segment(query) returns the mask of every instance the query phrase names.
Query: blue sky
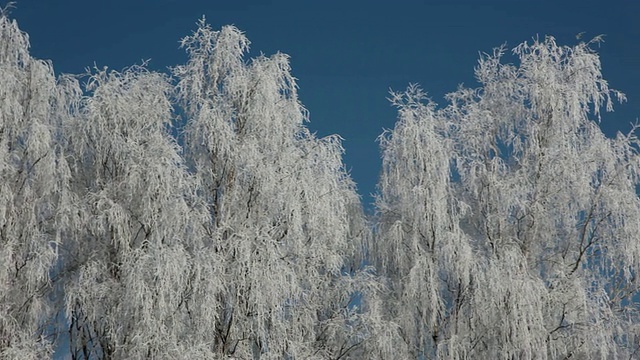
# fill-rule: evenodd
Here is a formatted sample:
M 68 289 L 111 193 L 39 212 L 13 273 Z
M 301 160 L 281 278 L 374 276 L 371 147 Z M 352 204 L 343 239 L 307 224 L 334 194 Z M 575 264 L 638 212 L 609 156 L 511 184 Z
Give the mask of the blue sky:
M 56 72 L 80 73 L 94 64 L 119 70 L 145 59 L 151 59 L 150 68 L 161 71 L 185 61 L 184 51 L 178 49 L 178 41 L 195 29 L 197 20 L 204 15 L 215 29 L 230 23 L 243 30 L 251 41 L 252 54 L 282 52 L 290 54 L 294 76 L 299 79 L 300 98 L 310 112 L 310 128 L 321 136 L 337 133 L 344 137 L 345 162 L 358 186 L 365 204 L 371 203 L 380 167 L 380 153 L 375 140 L 384 128 L 393 128 L 396 114 L 386 99 L 389 89 L 402 90 L 411 82 L 419 83 L 437 103 L 444 105 L 443 95 L 453 90 L 461 83 L 474 87 L 473 69 L 481 52 L 488 52 L 505 42 L 510 48 L 535 36 L 554 35 L 560 44 L 573 45 L 577 34 L 583 32 L 586 39 L 605 33 L 605 41 L 598 50 L 601 56 L 604 75 L 612 87 L 627 93 L 628 103 L 616 106 L 616 113 L 604 114 L 601 126 L 610 137 L 618 130 L 626 131 L 640 115 L 640 1 L 525 1 L 521 0 L 381 1 L 267 1 L 167 0 L 54 1 L 46 0 L 21 0 L 11 12 L 22 29 L 30 34 L 33 55 L 39 58 L 52 59 Z

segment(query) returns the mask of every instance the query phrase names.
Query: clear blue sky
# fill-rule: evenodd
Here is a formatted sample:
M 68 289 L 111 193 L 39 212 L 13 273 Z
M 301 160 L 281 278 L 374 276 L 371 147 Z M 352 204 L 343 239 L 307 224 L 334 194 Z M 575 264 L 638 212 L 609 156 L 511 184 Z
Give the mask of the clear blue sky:
M 122 0 L 97 1 L 85 0 L 21 0 L 11 13 L 22 29 L 30 34 L 33 55 L 39 58 L 51 59 L 57 72 L 80 73 L 94 63 L 119 70 L 144 59 L 151 59 L 150 68 L 163 71 L 186 60 L 184 52 L 178 48 L 178 41 L 195 29 L 195 22 L 204 15 L 215 29 L 230 23 L 244 31 L 252 43 L 252 54 L 282 52 L 291 55 L 294 76 L 299 79 L 301 100 L 310 111 L 310 128 L 321 136 L 336 133 L 343 137 L 346 150 L 345 162 L 357 184 L 365 204 L 370 203 L 380 167 L 380 155 L 376 139 L 383 129 L 393 127 L 396 116 L 394 110 L 386 100 L 389 88 L 403 90 L 409 82 L 419 83 L 437 103 L 444 104 L 443 95 L 455 89 L 459 83 L 475 87 L 473 71 L 478 55 L 504 43 L 512 47 L 535 36 L 554 35 L 560 44 L 576 44 L 575 35 L 584 31 L 586 39 L 605 33 L 605 43 L 599 48 L 605 77 L 612 87 L 626 93 L 630 101 L 616 107 L 616 112 L 603 117 L 602 127 L 609 136 L 620 130 L 626 130 L 640 115 L 640 1 L 541 1 L 506 0 L 500 1 L 458 0 L 444 1 L 336 1 L 332 0 L 314 1 Z

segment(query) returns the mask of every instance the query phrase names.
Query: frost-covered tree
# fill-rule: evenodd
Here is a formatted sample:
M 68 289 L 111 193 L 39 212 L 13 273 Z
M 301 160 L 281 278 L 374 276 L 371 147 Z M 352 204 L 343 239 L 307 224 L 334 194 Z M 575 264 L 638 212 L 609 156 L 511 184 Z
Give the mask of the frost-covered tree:
M 239 30 L 232 26 L 214 32 L 203 20 L 194 34 L 182 40 L 190 58 L 185 65 L 175 68 L 180 98 L 186 115 L 185 144 L 189 161 L 197 179 L 200 197 L 207 203 L 210 219 L 203 225 L 221 261 L 216 264 L 215 295 L 199 305 L 207 307 L 207 316 L 214 321 L 207 330 L 214 341 L 213 347 L 219 355 L 241 358 L 297 359 L 346 358 L 364 339 L 366 322 L 356 297 L 356 290 L 366 291 L 372 283 L 365 273 L 357 272 L 358 241 L 367 233 L 358 197 L 341 161 L 342 148 L 338 136 L 318 139 L 303 126 L 308 114 L 298 100 L 295 80 L 291 75 L 287 55 L 260 56 L 248 62 L 243 59 L 250 43 Z
M 632 358 L 638 355 L 638 273 L 640 254 L 640 203 L 636 190 L 639 180 L 638 142 L 633 132 L 608 140 L 598 126 L 601 107 L 611 110 L 611 95 L 624 96 L 610 89 L 601 75 L 599 58 L 586 42 L 572 47 L 560 46 L 550 37 L 519 45 L 513 50 L 519 61 L 518 66 L 502 64 L 503 48 L 481 58 L 475 74 L 482 87 L 475 89 L 461 88 L 447 97 L 451 105 L 437 112 L 432 104 L 419 101 L 420 92 L 413 87 L 393 99 L 400 105 L 400 119 L 392 133 L 382 139 L 384 164 L 380 186 L 377 264 L 390 283 L 389 312 L 402 321 L 402 335 L 413 358 L 585 359 L 600 358 Z
M 67 222 L 64 212 L 69 198 L 67 187 L 68 174 L 59 140 L 59 125 L 69 113 L 68 108 L 78 93 L 75 83 L 64 78 L 57 82 L 50 63 L 32 58 L 29 54 L 28 35 L 20 31 L 15 21 L 8 19 L 6 12 L 0 8 L 0 359 L 41 359 L 51 354 L 54 338 L 50 328 L 57 311 L 50 302 L 53 280 L 50 276 L 58 255 L 58 248 L 62 239 L 60 228 L 65 229 Z
M 471 273 L 475 260 L 468 238 L 460 228 L 460 211 L 451 182 L 451 165 L 454 154 L 454 141 L 446 136 L 446 121 L 435 110 L 435 104 L 426 101 L 425 94 L 416 86 L 412 86 L 404 93 L 393 93 L 390 101 L 399 108 L 399 119 L 393 131 L 385 132 L 380 138 L 383 154 L 383 165 L 379 187 L 380 193 L 376 203 L 378 214 L 378 226 L 373 252 L 378 271 L 387 278 L 390 294 L 386 302 L 387 316 L 398 324 L 401 340 L 396 346 L 400 358 L 434 358 L 443 342 L 447 341 L 458 316 L 470 293 Z
M 371 302 L 362 297 L 375 291 L 376 283 L 368 271 L 361 271 L 361 242 L 369 233 L 354 185 L 342 166 L 340 137 L 316 138 L 303 124 L 308 115 L 298 100 L 286 55 L 262 56 L 247 63 L 243 59 L 249 41 L 235 28 L 227 27 L 216 33 L 202 22 L 194 35 L 183 40 L 190 56 L 188 64 L 176 68 L 177 92 L 170 78 L 137 65 L 120 72 L 96 69 L 85 75 L 86 85 L 82 92 L 75 77 L 62 76 L 57 83 L 50 64 L 29 58 L 27 36 L 3 15 L 2 24 L 2 148 L 2 309 L 0 327 L 0 355 L 11 358 L 44 358 L 50 355 L 56 334 L 67 333 L 56 347 L 65 346 L 71 359 L 212 358 L 349 358 L 361 353 L 381 322 L 364 309 Z M 175 118 L 172 101 L 177 93 L 186 122 L 184 155 L 171 127 Z
M 169 95 L 171 88 L 166 76 L 135 66 L 121 72 L 100 70 L 90 75 L 87 84 L 88 95 L 83 100 L 81 114 L 65 126 L 66 140 L 73 178 L 72 185 L 76 198 L 75 232 L 71 234 L 72 243 L 67 247 L 65 264 L 69 271 L 64 288 L 71 346 L 71 355 L 73 359 L 150 358 L 205 358 L 211 355 L 201 337 L 192 336 L 200 331 L 199 322 L 207 320 L 193 315 L 187 301 L 194 296 L 194 288 L 206 295 L 206 289 L 216 276 L 210 270 L 218 260 L 205 241 L 201 224 L 207 216 L 195 195 L 195 186 L 183 163 L 179 148 L 167 129 L 173 118 Z
M 343 165 L 341 139 L 337 136 L 318 138 L 306 128 L 307 113 L 298 98 L 287 55 L 259 56 L 247 61 L 248 39 L 234 26 L 214 31 L 203 21 L 182 43 L 189 61 L 173 69 L 173 78 L 135 65 L 120 72 L 96 69 L 84 75 L 84 90 L 74 76 L 55 77 L 51 63 L 31 58 L 27 38 L 2 10 L 0 14 L 0 359 L 43 359 L 64 346 L 70 359 L 613 359 L 638 357 L 640 344 L 639 313 L 640 218 L 638 141 L 633 131 L 609 140 L 598 127 L 601 109 L 611 110 L 612 97 L 623 95 L 609 89 L 591 42 L 565 48 L 549 38 L 514 48 L 518 65 L 502 65 L 503 47 L 480 59 L 476 72 L 479 89 L 460 88 L 446 97 L 451 104 L 439 110 L 416 85 L 390 98 L 400 111 L 396 127 L 382 135 L 383 163 L 373 228 L 365 219 L 355 187 Z

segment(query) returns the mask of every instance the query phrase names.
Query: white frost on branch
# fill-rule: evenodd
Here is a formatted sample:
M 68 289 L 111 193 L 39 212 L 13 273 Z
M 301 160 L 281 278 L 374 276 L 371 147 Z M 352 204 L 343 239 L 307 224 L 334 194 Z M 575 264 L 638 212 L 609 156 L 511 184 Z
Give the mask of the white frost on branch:
M 173 69 L 173 78 L 135 65 L 120 72 L 96 69 L 84 75 L 86 86 L 81 90 L 76 76 L 55 76 L 51 63 L 30 58 L 27 36 L 1 11 L 0 18 L 0 358 L 49 359 L 63 344 L 71 359 L 151 358 L 156 359 L 483 359 L 632 358 L 639 354 L 638 269 L 640 258 L 639 144 L 634 132 L 607 139 L 598 126 L 601 109 L 611 110 L 613 98 L 625 99 L 602 79 L 599 59 L 588 43 L 559 47 L 551 37 L 516 46 L 517 65 L 503 65 L 504 47 L 480 58 L 476 71 L 479 89 L 460 88 L 446 97 L 450 104 L 439 110 L 416 84 L 390 97 L 399 114 L 395 128 L 380 136 L 383 158 L 375 218 L 366 220 L 354 184 L 343 166 L 341 137 L 318 138 L 304 126 L 309 116 L 297 97 L 297 86 L 286 54 L 247 58 L 249 41 L 237 28 L 228 26 L 214 32 L 203 19 L 194 33 L 181 41 L 189 60 Z
M 481 58 L 475 72 L 481 88 L 462 88 L 446 96 L 451 105 L 436 111 L 434 105 L 421 101 L 422 93 L 414 85 L 403 94 L 394 94 L 392 100 L 400 109 L 397 127 L 382 139 L 383 163 L 379 200 L 378 265 L 396 290 L 389 295 L 387 309 L 393 318 L 403 318 L 402 336 L 412 358 L 429 357 L 447 359 L 486 358 L 552 359 L 563 358 L 629 358 L 638 354 L 638 261 L 640 253 L 640 203 L 636 190 L 639 168 L 637 139 L 634 134 L 607 139 L 598 126 L 601 107 L 611 111 L 612 94 L 624 101 L 623 94 L 610 90 L 601 75 L 599 58 L 586 42 L 572 47 L 558 46 L 552 37 L 523 44 L 513 49 L 520 65 L 502 65 L 503 47 Z

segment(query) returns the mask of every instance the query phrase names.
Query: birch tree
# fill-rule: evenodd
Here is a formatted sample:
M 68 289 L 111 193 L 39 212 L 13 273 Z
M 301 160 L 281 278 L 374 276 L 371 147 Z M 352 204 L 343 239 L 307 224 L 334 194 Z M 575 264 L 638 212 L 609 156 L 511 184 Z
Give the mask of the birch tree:
M 383 161 L 377 202 L 378 220 L 377 238 L 374 244 L 374 254 L 378 271 L 387 278 L 390 291 L 386 304 L 387 314 L 399 327 L 401 340 L 396 346 L 399 357 L 421 359 L 439 356 L 442 343 L 453 340 L 449 337 L 455 329 L 457 319 L 470 294 L 472 270 L 475 266 L 476 258 L 468 237 L 460 228 L 461 210 L 452 187 L 450 170 L 454 154 L 454 140 L 445 136 L 447 121 L 435 109 L 435 104 L 426 100 L 426 96 L 417 86 L 413 85 L 404 93 L 392 93 L 391 102 L 399 108 L 399 118 L 393 131 L 385 132 L 380 138 L 383 154 Z
M 178 147 L 167 128 L 172 120 L 172 108 L 168 97 L 171 87 L 166 76 L 135 66 L 122 72 L 97 70 L 88 77 L 87 88 L 88 94 L 83 101 L 81 114 L 68 123 L 65 131 L 73 178 L 72 187 L 76 196 L 73 241 L 67 249 L 66 264 L 69 273 L 64 286 L 72 359 L 210 358 L 211 354 L 199 333 L 202 314 L 191 312 L 188 299 L 208 294 L 206 289 L 217 284 L 216 277 L 209 270 L 217 261 L 204 239 L 200 224 L 207 218 L 195 195 L 195 187 L 182 161 Z
M 243 60 L 250 44 L 244 35 L 235 27 L 226 27 L 214 32 L 203 20 L 196 31 L 181 42 L 190 57 L 187 63 L 174 69 L 180 97 L 187 117 L 185 140 L 187 156 L 199 184 L 199 194 L 208 206 L 210 219 L 204 226 L 221 261 L 217 264 L 220 288 L 216 295 L 207 299 L 215 324 L 209 331 L 215 340 L 214 349 L 220 355 L 240 358 L 295 359 L 345 358 L 363 341 L 365 321 L 354 297 L 359 286 L 366 288 L 371 282 L 365 273 L 352 272 L 358 247 L 357 242 L 367 232 L 353 182 L 345 172 L 341 159 L 342 150 L 339 137 L 317 138 L 303 126 L 308 114 L 297 99 L 297 87 L 286 55 L 260 56 L 250 61 Z
M 67 189 L 68 173 L 59 143 L 60 134 L 58 125 L 69 113 L 68 106 L 77 95 L 77 83 L 63 79 L 57 82 L 50 62 L 34 59 L 29 54 L 29 40 L 27 35 L 19 30 L 17 23 L 7 18 L 6 9 L 1 9 L 0 14 L 0 114 L 0 358 L 40 359 L 49 356 L 52 351 L 51 344 L 55 339 L 50 327 L 57 310 L 51 305 L 50 296 L 53 288 L 51 274 L 58 255 L 58 248 L 62 240 L 61 231 L 67 225 L 63 209 L 69 197 Z
M 601 75 L 599 58 L 586 42 L 572 47 L 558 46 L 552 37 L 521 44 L 513 50 L 519 61 L 519 65 L 502 64 L 503 48 L 481 58 L 475 74 L 481 86 L 475 90 L 462 87 L 447 96 L 451 105 L 437 111 L 427 103 L 408 102 L 400 105 L 400 120 L 393 132 L 383 140 L 384 164 L 378 205 L 381 221 L 378 239 L 380 267 L 397 290 L 390 295 L 390 312 L 403 319 L 404 339 L 413 357 L 531 359 L 588 358 L 634 358 L 638 352 L 637 274 L 640 245 L 638 223 L 640 204 L 636 191 L 638 183 L 638 142 L 633 130 L 609 140 L 598 127 L 601 109 L 612 110 L 612 97 L 624 98 L 623 94 L 610 90 Z M 403 96 L 415 99 L 414 87 Z
M 360 242 L 368 233 L 354 184 L 342 166 L 340 137 L 317 138 L 302 125 L 308 115 L 298 100 L 286 55 L 262 56 L 246 64 L 242 58 L 249 41 L 232 26 L 215 33 L 203 22 L 196 33 L 183 41 L 191 57 L 187 65 L 176 68 L 179 98 L 188 121 L 183 140 L 187 146 L 186 159 L 169 129 L 174 119 L 172 104 L 173 86 L 169 78 L 136 65 L 120 72 L 97 68 L 85 75 L 84 96 L 74 77 L 60 77 L 57 85 L 50 64 L 29 58 L 26 35 L 3 17 L 5 44 L 2 74 L 12 86 L 3 87 L 3 124 L 3 248 L 3 306 L 1 334 L 3 357 L 44 358 L 51 355 L 53 339 L 41 337 L 67 332 L 68 356 L 73 359 L 152 358 L 346 358 L 362 354 L 365 341 L 380 324 L 363 309 L 368 303 L 360 297 L 375 291 L 376 283 L 369 272 L 361 271 Z M 63 299 L 48 311 L 46 298 Z M 52 320 L 63 308 L 67 323 Z
M 395 128 L 380 136 L 383 158 L 374 225 L 365 219 L 354 184 L 343 166 L 340 136 L 318 138 L 307 129 L 308 113 L 300 102 L 287 55 L 279 54 L 246 59 L 250 41 L 238 29 L 228 26 L 214 32 L 202 19 L 196 31 L 182 40 L 189 61 L 173 69 L 173 78 L 147 69 L 144 64 L 117 71 L 96 68 L 85 75 L 82 91 L 76 76 L 55 76 L 51 63 L 30 57 L 28 37 L 1 11 L 0 20 L 0 359 L 51 359 L 55 345 L 67 344 L 70 359 L 477 359 L 633 359 L 640 353 L 637 271 L 640 257 L 639 145 L 635 130 L 607 139 L 598 126 L 602 109 L 612 110 L 612 102 L 625 96 L 607 87 L 592 42 L 560 47 L 551 37 L 519 45 L 513 51 L 518 64 L 503 64 L 504 47 L 480 58 L 476 71 L 478 89 L 460 88 L 446 97 L 450 104 L 440 110 L 417 85 L 390 96 L 399 113 Z

